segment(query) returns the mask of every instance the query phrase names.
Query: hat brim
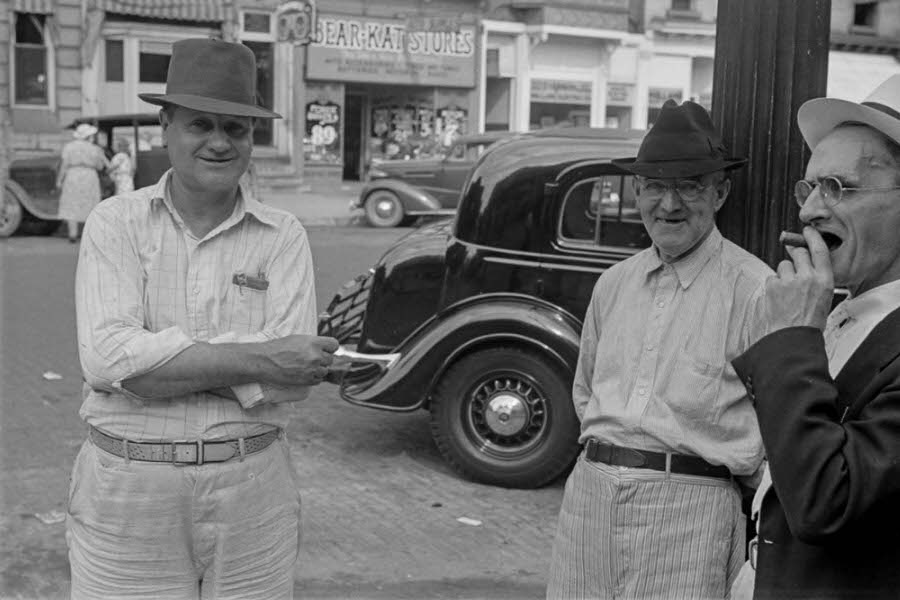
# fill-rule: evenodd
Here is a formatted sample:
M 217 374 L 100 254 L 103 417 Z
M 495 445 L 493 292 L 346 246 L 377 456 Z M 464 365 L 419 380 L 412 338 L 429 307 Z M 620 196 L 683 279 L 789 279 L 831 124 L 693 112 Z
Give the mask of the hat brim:
M 798 111 L 798 125 L 802 135 L 811 150 L 831 132 L 839 126 L 846 123 L 858 123 L 870 126 L 888 137 L 896 143 L 900 145 L 900 119 L 880 110 L 850 101 L 831 98 L 817 98 L 808 101 L 802 105 Z
M 227 101 L 189 94 L 165 94 L 143 93 L 137 95 L 140 99 L 151 104 L 160 105 L 172 104 L 186 107 L 197 111 L 238 116 L 274 119 L 283 117 L 279 114 L 262 107 Z
M 724 170 L 734 169 L 744 165 L 748 159 L 740 158 L 731 158 L 691 160 L 682 160 L 647 162 L 639 162 L 636 157 L 615 159 L 611 163 L 631 173 L 644 177 L 665 179 L 683 177 L 693 177 Z

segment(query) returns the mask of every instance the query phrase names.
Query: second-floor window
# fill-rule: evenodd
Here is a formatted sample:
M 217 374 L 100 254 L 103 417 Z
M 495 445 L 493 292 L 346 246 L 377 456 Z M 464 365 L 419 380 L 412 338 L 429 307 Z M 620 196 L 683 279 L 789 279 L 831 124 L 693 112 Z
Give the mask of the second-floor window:
M 677 11 L 691 11 L 693 7 L 692 6 L 692 0 L 672 0 L 671 9 Z
M 44 106 L 49 105 L 48 45 L 46 37 L 45 16 L 26 13 L 15 13 L 14 66 L 14 104 Z
M 878 2 L 857 2 L 854 6 L 854 18 L 853 25 L 860 28 L 873 29 L 877 26 L 877 20 Z

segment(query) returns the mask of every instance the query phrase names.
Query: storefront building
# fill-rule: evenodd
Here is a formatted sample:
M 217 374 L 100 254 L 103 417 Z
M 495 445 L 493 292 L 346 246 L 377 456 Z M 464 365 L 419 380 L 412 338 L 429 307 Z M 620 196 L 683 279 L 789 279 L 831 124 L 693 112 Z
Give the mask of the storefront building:
M 435 155 L 454 138 L 477 130 L 477 80 L 479 49 L 476 13 L 452 18 L 423 15 L 405 19 L 320 12 L 317 19 L 317 36 L 307 49 L 305 74 L 306 102 L 305 106 L 304 159 L 306 175 L 360 180 L 370 160 L 398 160 Z

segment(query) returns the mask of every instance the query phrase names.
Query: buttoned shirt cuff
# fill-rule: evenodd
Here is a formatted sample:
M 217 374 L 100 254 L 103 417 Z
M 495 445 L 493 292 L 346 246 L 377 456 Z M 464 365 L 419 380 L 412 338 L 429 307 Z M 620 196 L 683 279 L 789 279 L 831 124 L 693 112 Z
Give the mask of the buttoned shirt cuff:
M 265 393 L 261 384 L 256 382 L 229 386 L 243 408 L 251 408 L 261 403 L 265 400 Z M 262 341 L 261 335 L 256 335 L 238 336 L 233 332 L 228 332 L 207 341 L 211 344 L 226 343 L 249 343 Z

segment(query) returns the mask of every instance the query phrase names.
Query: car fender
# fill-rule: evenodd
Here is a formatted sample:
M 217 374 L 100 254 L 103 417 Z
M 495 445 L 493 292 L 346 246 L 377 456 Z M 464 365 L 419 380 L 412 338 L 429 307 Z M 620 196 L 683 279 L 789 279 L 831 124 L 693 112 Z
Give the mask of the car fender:
M 6 180 L 6 188 L 25 210 L 36 218 L 47 220 L 58 220 L 59 218 L 54 208 L 58 207 L 58 198 L 51 198 L 51 197 L 40 199 L 32 198 L 26 190 L 18 183 L 12 179 Z
M 438 313 L 415 331 L 393 351 L 401 355 L 391 367 L 384 369 L 369 366 L 350 371 L 341 383 L 341 395 L 347 402 L 394 411 L 412 411 L 425 406 L 430 392 L 445 370 L 460 356 L 478 348 L 507 344 L 533 349 L 547 356 L 572 377 L 579 352 L 581 321 L 554 305 L 525 295 L 499 293 L 476 296 L 459 302 Z
M 403 206 L 404 212 L 409 214 L 439 211 L 442 207 L 440 202 L 433 196 L 424 190 L 405 181 L 389 178 L 371 180 L 362 189 L 359 198 L 359 206 L 363 207 L 368 196 L 375 191 L 384 190 L 395 193 Z

